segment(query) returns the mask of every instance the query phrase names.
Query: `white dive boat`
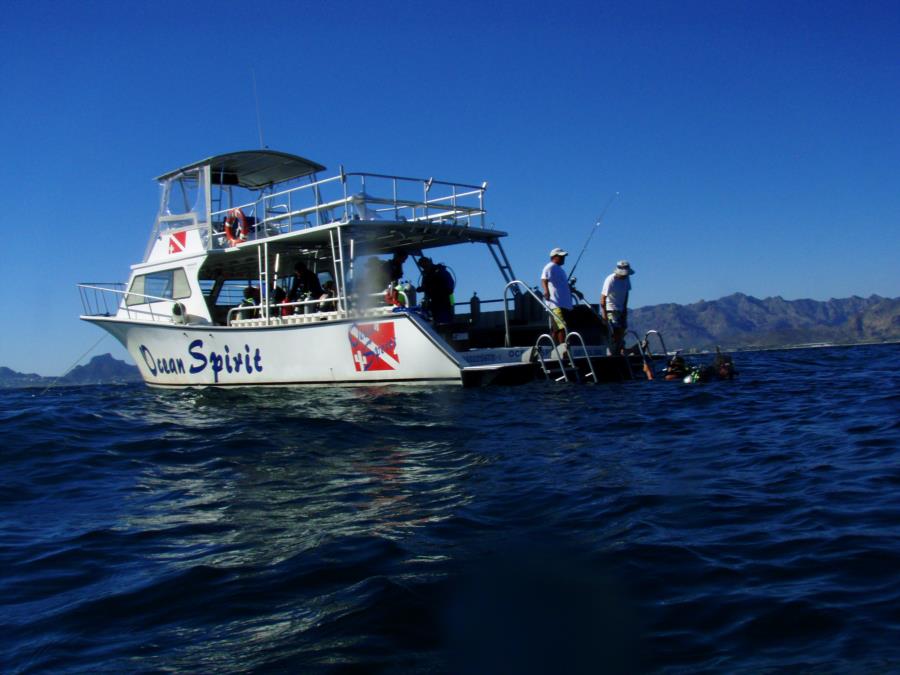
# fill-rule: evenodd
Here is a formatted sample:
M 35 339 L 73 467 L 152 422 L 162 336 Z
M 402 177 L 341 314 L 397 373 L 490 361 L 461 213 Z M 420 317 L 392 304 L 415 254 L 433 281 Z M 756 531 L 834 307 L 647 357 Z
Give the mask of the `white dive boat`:
M 469 384 L 524 381 L 539 375 L 556 379 L 622 380 L 634 377 L 633 359 L 606 356 L 606 330 L 584 302 L 579 326 L 569 334 L 568 349 L 557 349 L 547 333 L 547 310 L 542 300 L 523 282 L 516 280 L 500 242 L 507 233 L 485 226 L 485 186 L 344 171 L 322 179 L 323 166 L 298 156 L 265 149 L 218 155 L 160 176 L 161 203 L 142 263 L 134 264 L 127 284 L 79 283 L 84 319 L 107 330 L 129 350 L 147 384 L 161 387 L 438 382 Z M 500 300 L 457 302 L 451 315 L 435 323 L 427 306 L 417 305 L 409 285 L 387 293 L 379 272 L 388 263 L 375 257 L 408 253 L 407 266 L 428 264 L 423 251 L 466 243 L 486 245 L 506 282 Z M 315 276 L 316 297 L 300 295 L 293 275 L 300 262 Z M 482 311 L 486 303 L 500 304 L 500 310 Z M 637 357 L 653 361 L 643 350 Z

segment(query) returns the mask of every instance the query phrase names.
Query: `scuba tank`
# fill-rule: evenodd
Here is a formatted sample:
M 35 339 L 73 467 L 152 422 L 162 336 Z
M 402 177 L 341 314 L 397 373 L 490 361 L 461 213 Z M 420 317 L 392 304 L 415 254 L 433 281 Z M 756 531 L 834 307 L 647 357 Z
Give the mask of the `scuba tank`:
M 480 306 L 481 302 L 477 295 L 477 292 L 473 292 L 473 295 L 470 300 L 470 324 L 476 324 L 480 318 Z
M 411 307 L 415 306 L 417 304 L 416 291 L 415 287 L 408 281 L 401 281 L 399 285 L 399 290 L 406 296 L 406 306 Z

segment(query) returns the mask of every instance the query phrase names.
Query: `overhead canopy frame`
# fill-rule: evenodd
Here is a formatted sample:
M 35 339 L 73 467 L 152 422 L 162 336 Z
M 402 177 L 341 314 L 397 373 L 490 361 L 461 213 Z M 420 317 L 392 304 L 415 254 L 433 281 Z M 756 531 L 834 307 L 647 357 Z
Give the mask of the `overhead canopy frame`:
M 296 155 L 270 150 L 250 150 L 218 155 L 191 164 L 159 176 L 156 181 L 164 181 L 205 165 L 209 165 L 212 185 L 240 186 L 244 188 L 256 190 L 275 184 L 310 175 L 325 170 L 324 166 Z

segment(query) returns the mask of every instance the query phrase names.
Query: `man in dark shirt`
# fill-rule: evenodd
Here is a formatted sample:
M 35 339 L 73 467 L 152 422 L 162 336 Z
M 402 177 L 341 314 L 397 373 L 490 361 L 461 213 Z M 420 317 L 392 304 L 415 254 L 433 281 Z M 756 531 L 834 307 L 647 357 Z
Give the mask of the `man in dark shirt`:
M 435 324 L 450 324 L 453 318 L 453 305 L 452 296 L 455 286 L 455 282 L 449 270 L 442 264 L 434 264 L 430 258 L 422 257 L 419 262 L 422 272 L 422 284 L 417 290 L 424 293 L 426 302 Z
M 294 265 L 294 274 L 291 285 L 291 290 L 289 296 L 290 302 L 297 302 L 303 300 L 305 296 L 311 299 L 317 299 L 322 295 L 323 291 L 317 275 L 306 267 L 303 262 L 299 261 Z

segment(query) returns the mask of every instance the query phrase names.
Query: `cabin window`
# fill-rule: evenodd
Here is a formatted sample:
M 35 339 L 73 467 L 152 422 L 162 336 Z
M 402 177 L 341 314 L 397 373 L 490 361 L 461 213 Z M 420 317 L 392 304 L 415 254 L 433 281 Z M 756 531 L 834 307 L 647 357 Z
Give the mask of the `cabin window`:
M 143 296 L 151 296 L 157 298 L 176 300 L 189 297 L 191 293 L 186 274 L 183 268 L 175 268 L 136 276 L 133 281 L 126 297 L 126 305 L 131 306 L 157 301 L 148 299 Z
M 202 183 L 199 168 L 168 182 L 165 186 L 165 215 L 178 215 L 192 213 L 196 213 L 202 217 L 202 205 L 201 201 L 202 193 Z
M 244 296 L 244 289 L 248 286 L 259 286 L 256 280 L 249 280 L 228 279 L 223 283 L 216 299 L 216 306 L 235 306 L 241 304 Z

